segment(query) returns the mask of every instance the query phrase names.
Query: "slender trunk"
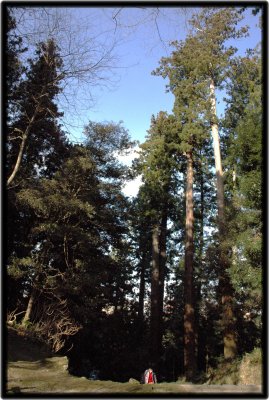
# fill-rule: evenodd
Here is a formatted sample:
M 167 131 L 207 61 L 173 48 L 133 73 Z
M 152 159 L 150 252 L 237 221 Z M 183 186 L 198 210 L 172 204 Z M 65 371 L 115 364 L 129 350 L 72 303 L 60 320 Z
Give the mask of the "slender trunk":
M 200 204 L 201 202 L 200 209 L 200 216 L 201 214 L 200 221 L 201 221 L 200 226 L 200 239 L 199 254 L 199 258 L 201 261 L 203 257 L 204 239 L 204 175 L 202 167 L 202 165 L 201 164 L 201 169 L 200 188 Z
M 21 163 L 24 150 L 26 142 L 28 136 L 27 132 L 24 134 L 23 134 L 21 142 L 19 149 L 19 151 L 15 165 L 13 170 L 7 181 L 7 185 L 9 186 L 11 184 L 15 177 L 19 169 Z
M 167 202 L 163 209 L 161 225 L 160 240 L 159 263 L 159 330 L 160 328 L 159 335 L 159 347 L 161 352 L 162 347 L 163 325 L 163 313 L 164 291 L 165 276 L 166 258 L 166 249 L 167 227 L 167 221 L 168 217 L 167 213 L 168 209 Z
M 197 329 L 196 330 L 196 337 L 197 359 L 197 368 L 202 370 L 204 367 L 205 356 L 204 339 L 203 331 L 201 326 L 200 311 L 200 307 L 199 307 L 201 299 L 201 274 L 200 272 L 202 268 L 203 264 L 203 258 L 204 236 L 204 177 L 203 173 L 202 162 L 201 161 L 200 170 L 200 222 L 199 239 L 198 262 L 199 267 L 198 276 L 197 282 L 195 286 L 196 290 L 195 302 L 196 306 L 196 312 L 195 317 Z
M 142 324 L 144 317 L 144 307 L 145 287 L 145 267 L 146 255 L 144 250 L 142 253 L 142 258 L 140 264 L 140 278 L 139 293 L 139 297 L 138 316 L 139 323 Z
M 237 255 L 237 247 L 238 246 L 234 245 L 232 247 L 232 265 L 234 266 L 236 265 Z M 233 197 L 235 196 L 236 186 L 236 167 L 234 166 L 232 174 L 233 190 Z
M 236 186 L 236 166 L 234 166 L 232 176 L 233 186 L 233 190 L 235 194 Z
M 214 150 L 215 164 L 217 183 L 217 198 L 218 214 L 218 218 L 220 233 L 221 234 L 223 233 L 224 223 L 224 189 L 223 176 L 220 146 L 218 127 L 218 124 L 214 121 L 211 126 L 212 130 L 213 146 Z M 218 117 L 217 116 L 216 108 L 215 87 L 213 78 L 210 83 L 211 105 L 212 113 L 214 118 Z
M 193 257 L 194 253 L 193 236 L 193 226 L 194 222 L 193 205 L 193 162 L 192 155 L 189 151 L 187 154 L 187 171 L 186 194 L 186 228 L 185 263 L 184 286 L 184 298 L 185 302 L 184 313 L 184 367 L 186 378 L 191 381 L 196 371 L 195 342 L 195 323 L 194 300 L 193 275 Z
M 32 290 L 31 294 L 29 298 L 27 308 L 24 317 L 22 321 L 22 325 L 24 325 L 28 322 L 30 321 L 33 308 L 35 297 L 35 289 L 32 289 Z
M 38 114 L 40 111 L 40 104 L 43 94 L 44 96 L 45 87 L 43 87 L 40 94 L 39 99 L 35 108 L 33 114 L 31 118 L 29 118 L 29 122 L 24 132 L 20 132 L 22 133 L 22 138 L 16 162 L 13 170 L 7 181 L 7 187 L 11 184 L 19 170 L 22 160 L 27 139 L 28 139 L 29 134 L 30 130 L 35 122 L 36 122 L 36 118 Z
M 160 334 L 159 317 L 159 281 L 160 277 L 159 254 L 159 225 L 154 225 L 152 233 L 152 265 L 151 288 L 151 359 L 154 368 L 156 369 L 158 363 L 159 357 L 159 338 Z
M 152 267 L 151 290 L 151 351 L 152 363 L 156 371 L 158 372 L 160 356 L 161 356 L 162 340 L 163 301 L 164 297 L 164 283 L 165 275 L 166 253 L 167 220 L 168 217 L 167 202 L 164 201 L 160 225 L 156 224 L 153 228 L 152 233 Z
M 233 292 L 231 283 L 227 271 L 228 267 L 224 249 L 220 246 L 220 268 L 219 289 L 221 296 L 222 311 L 223 319 L 222 318 L 223 330 L 224 358 L 229 359 L 236 357 L 237 352 L 236 337 L 234 320 L 233 303 Z M 224 204 L 224 186 L 219 138 L 218 125 L 214 120 L 212 126 L 212 134 L 214 151 L 217 182 L 217 194 L 218 218 L 220 242 L 222 241 L 225 233 Z M 217 117 L 216 108 L 215 86 L 213 78 L 210 83 L 211 107 L 213 118 Z

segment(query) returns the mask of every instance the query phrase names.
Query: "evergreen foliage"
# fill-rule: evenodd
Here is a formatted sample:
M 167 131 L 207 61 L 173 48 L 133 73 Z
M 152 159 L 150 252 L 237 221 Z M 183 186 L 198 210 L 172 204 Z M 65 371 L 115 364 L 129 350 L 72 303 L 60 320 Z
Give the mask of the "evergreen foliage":
M 229 95 L 226 116 L 224 124 L 226 135 L 227 169 L 232 172 L 227 177 L 227 190 L 230 194 L 230 199 L 227 210 L 229 217 L 229 234 L 227 239 L 233 245 L 232 260 L 230 271 L 232 281 L 240 302 L 240 308 L 247 325 L 251 325 L 250 320 L 246 315 L 252 314 L 251 321 L 255 323 L 256 327 L 261 325 L 262 291 L 262 234 L 263 230 L 262 215 L 262 173 L 264 166 L 262 155 L 262 132 L 263 128 L 261 59 L 259 53 L 256 51 L 243 58 L 238 58 L 231 72 L 231 77 Z M 253 340 L 256 336 L 254 333 Z
M 65 150 L 64 137 L 57 119 L 63 114 L 59 112 L 55 101 L 61 89 L 59 85 L 58 78 L 59 71 L 62 63 L 57 53 L 57 48 L 53 40 L 48 40 L 48 42 L 39 44 L 36 50 L 36 56 L 34 60 L 29 60 L 29 68 L 23 81 L 21 81 L 16 94 L 16 109 L 9 127 L 7 161 L 7 172 L 10 183 L 12 175 L 15 171 L 19 181 L 24 174 L 27 178 L 42 174 L 44 175 L 51 174 L 57 169 L 59 160 L 58 154 L 63 155 Z M 17 164 L 19 169 L 16 171 Z

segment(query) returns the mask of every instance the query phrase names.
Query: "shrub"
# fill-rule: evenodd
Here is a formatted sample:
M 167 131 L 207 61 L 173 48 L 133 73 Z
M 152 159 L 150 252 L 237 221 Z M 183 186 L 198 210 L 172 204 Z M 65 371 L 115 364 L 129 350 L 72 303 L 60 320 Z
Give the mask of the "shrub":
M 262 384 L 262 353 L 260 348 L 256 348 L 250 353 L 246 353 L 244 356 L 240 365 L 239 374 L 239 383 L 242 384 Z

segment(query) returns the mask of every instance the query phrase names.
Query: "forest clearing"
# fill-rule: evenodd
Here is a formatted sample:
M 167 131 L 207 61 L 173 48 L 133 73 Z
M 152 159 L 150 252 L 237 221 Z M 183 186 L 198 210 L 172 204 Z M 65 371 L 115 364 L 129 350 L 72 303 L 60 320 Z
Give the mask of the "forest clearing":
M 3 175 L 6 183 L 3 199 L 5 214 L 3 220 L 4 298 L 5 334 L 9 343 L 6 360 L 9 396 L 22 392 L 89 392 L 141 393 L 238 392 L 263 394 L 268 388 L 261 378 L 266 369 L 264 310 L 266 296 L 264 226 L 266 212 L 264 118 L 266 114 L 263 58 L 266 52 L 262 39 L 268 4 L 262 1 L 247 5 L 207 6 L 181 7 L 179 3 L 172 7 L 89 7 L 17 5 L 7 1 L 2 6 L 6 67 L 3 72 L 5 84 L 5 138 Z M 102 119 L 94 118 L 93 99 L 101 94 Z M 152 385 L 140 384 L 141 375 L 148 370 L 158 383 Z M 147 129 L 141 131 L 136 123 L 146 116 Z M 112 80 L 125 94 L 118 97 L 117 86 L 109 87 Z M 165 91 L 170 94 L 171 107 L 164 101 Z M 123 118 L 135 115 L 129 128 Z M 136 187 L 131 194 L 126 194 L 127 185 Z M 157 80 L 163 89 L 155 92 Z M 49 381 L 41 380 L 44 372 Z M 30 341 L 28 349 L 22 347 Z

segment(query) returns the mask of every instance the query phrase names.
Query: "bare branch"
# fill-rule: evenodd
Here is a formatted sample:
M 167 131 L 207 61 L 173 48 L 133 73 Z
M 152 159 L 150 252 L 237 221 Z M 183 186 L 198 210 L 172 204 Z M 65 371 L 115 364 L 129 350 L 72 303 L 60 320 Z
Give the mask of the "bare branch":
M 15 325 L 17 322 L 17 320 L 16 319 L 18 315 L 25 313 L 25 310 L 20 312 L 16 313 L 17 309 L 16 307 L 16 309 L 12 311 L 7 313 L 7 324 L 11 326 Z

